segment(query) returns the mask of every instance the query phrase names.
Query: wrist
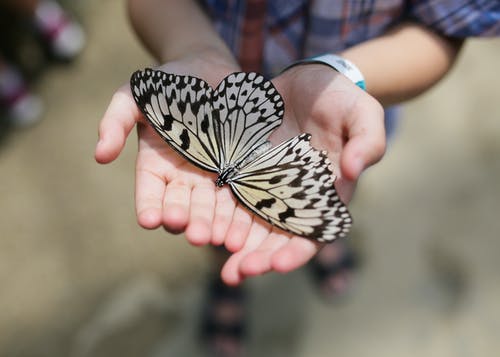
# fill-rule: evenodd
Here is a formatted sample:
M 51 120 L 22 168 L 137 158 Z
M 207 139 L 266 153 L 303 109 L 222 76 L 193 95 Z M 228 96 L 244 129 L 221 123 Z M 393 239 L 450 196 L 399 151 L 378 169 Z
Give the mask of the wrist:
M 330 54 L 324 54 L 297 61 L 293 63 L 286 67 L 283 71 L 287 70 L 298 65 L 313 64 L 318 64 L 327 66 L 345 76 L 360 88 L 366 91 L 366 86 L 364 76 L 356 65 L 347 59 L 338 55 Z
M 220 39 L 213 39 L 210 41 L 195 41 L 180 43 L 171 43 L 171 41 L 166 41 L 161 48 L 159 55 L 159 60 L 162 62 L 167 62 L 197 55 L 209 58 L 214 60 L 214 62 L 223 63 L 231 63 L 236 64 L 237 62 L 231 52 L 224 43 L 222 43 Z
M 204 47 L 194 47 L 177 56 L 173 57 L 168 56 L 166 61 L 163 60 L 165 64 L 161 66 L 164 71 L 178 74 L 195 76 L 204 80 L 214 88 L 218 85 L 223 78 L 232 73 L 240 70 L 232 55 L 225 53 L 214 47 L 206 46 Z

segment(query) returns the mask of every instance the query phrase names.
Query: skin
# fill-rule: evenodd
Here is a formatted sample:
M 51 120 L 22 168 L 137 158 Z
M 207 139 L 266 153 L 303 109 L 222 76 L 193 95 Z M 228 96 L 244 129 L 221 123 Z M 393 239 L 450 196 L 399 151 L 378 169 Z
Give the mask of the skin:
M 381 103 L 392 104 L 409 98 L 423 91 L 441 78 L 451 66 L 459 46 L 416 25 L 404 24 L 384 36 L 352 48 L 341 54 L 358 65 L 365 76 L 369 92 L 364 92 L 342 75 L 323 65 L 304 65 L 293 67 L 272 80 L 285 102 L 285 115 L 282 125 L 272 134 L 270 141 L 277 143 L 303 132 L 312 133 L 312 145 L 319 149 L 327 150 L 337 178 L 336 187 L 344 202 L 349 202 L 361 173 L 368 167 L 381 159 L 385 150 L 384 115 Z M 99 125 L 99 139 L 94 156 L 99 163 L 106 164 L 116 159 L 125 145 L 125 141 L 133 128 L 137 126 L 139 145 L 136 164 L 136 208 L 138 223 L 147 230 L 163 226 L 170 233 L 184 233 L 188 242 L 196 246 L 224 244 L 232 254 L 225 263 L 220 274 L 227 284 L 237 285 L 247 277 L 260 275 L 270 271 L 285 273 L 304 265 L 322 248 L 321 244 L 282 232 L 252 215 L 238 204 L 227 187 L 215 188 L 215 175 L 198 169 L 187 162 L 164 143 L 145 122 L 131 96 L 129 86 L 125 85 L 115 93 Z M 240 70 L 237 63 L 204 14 L 194 1 L 178 0 L 129 0 L 129 7 L 132 24 L 145 46 L 162 64 L 161 69 L 167 72 L 192 75 L 202 78 L 214 87 L 228 74 Z M 398 57 L 391 52 L 391 48 L 398 49 Z M 183 33 L 183 41 L 177 40 L 178 33 Z M 408 47 L 408 40 L 414 41 Z

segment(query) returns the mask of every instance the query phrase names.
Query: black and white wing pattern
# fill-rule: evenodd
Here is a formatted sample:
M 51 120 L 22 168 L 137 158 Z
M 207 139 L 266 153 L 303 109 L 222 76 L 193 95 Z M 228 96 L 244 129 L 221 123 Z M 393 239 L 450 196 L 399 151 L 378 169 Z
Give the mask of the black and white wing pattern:
M 310 145 L 310 135 L 302 134 L 272 148 L 268 140 L 269 135 L 281 124 L 284 112 L 284 102 L 272 83 L 255 73 L 234 73 L 226 77 L 214 91 L 204 80 L 189 76 L 180 76 L 150 69 L 133 73 L 130 84 L 133 96 L 137 104 L 152 126 L 164 140 L 187 159 L 202 169 L 218 172 L 217 185 L 228 183 L 236 197 L 249 209 L 275 226 L 297 235 L 323 242 L 330 242 L 347 234 L 353 221 L 346 207 L 339 198 L 334 187 L 334 176 L 329 167 L 330 163 L 325 152 L 318 151 Z
M 229 75 L 219 84 L 214 93 L 214 116 L 218 118 L 221 124 L 221 154 L 225 163 L 239 166 L 248 156 L 252 152 L 260 146 L 265 144 L 270 134 L 281 124 L 284 112 L 284 104 L 280 95 L 270 81 L 265 80 L 263 76 L 253 72 L 247 73 L 241 72 Z
M 352 219 L 346 207 L 340 199 L 334 187 L 334 177 L 329 168 L 330 163 L 325 153 L 312 148 L 309 142 L 310 134 L 301 134 L 271 149 L 241 169 L 238 174 L 229 181 L 232 191 L 245 206 L 272 224 L 291 233 L 323 242 L 330 242 L 339 237 L 344 237 L 348 232 L 352 224 Z
M 177 151 L 200 168 L 216 172 L 220 171 L 220 154 L 216 131 L 218 123 L 213 120 L 212 96 L 213 90 L 206 82 L 198 78 L 189 76 L 180 76 L 146 68 L 144 71 L 136 71 L 132 76 L 130 82 L 132 94 L 139 107 L 149 122 L 159 135 Z

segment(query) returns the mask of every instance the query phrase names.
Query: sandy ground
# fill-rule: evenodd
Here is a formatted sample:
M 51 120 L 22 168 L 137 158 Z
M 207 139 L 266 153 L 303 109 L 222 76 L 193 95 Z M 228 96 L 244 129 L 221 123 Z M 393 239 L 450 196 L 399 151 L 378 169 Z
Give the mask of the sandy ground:
M 103 168 L 92 160 L 97 124 L 114 90 L 136 69 L 152 61 L 138 45 L 127 24 L 121 1 L 88 2 L 80 10 L 90 37 L 88 48 L 78 62 L 70 67 L 52 67 L 35 86 L 48 105 L 44 121 L 32 129 L 10 133 L 0 147 L 0 356 L 203 356 L 196 340 L 196 323 L 204 278 L 208 269 L 207 251 L 189 246 L 180 236 L 169 236 L 164 231 L 145 232 L 136 225 L 133 208 L 133 170 L 136 145 L 133 136 L 119 161 Z M 285 276 L 272 275 L 250 282 L 252 325 L 250 329 L 249 356 L 496 356 L 500 348 L 500 285 L 498 281 L 500 241 L 500 96 L 498 92 L 500 40 L 470 40 L 453 72 L 431 92 L 403 107 L 403 118 L 385 160 L 365 174 L 352 207 L 357 229 L 352 238 L 361 246 L 366 260 L 357 276 L 351 296 L 335 305 L 324 304 L 318 297 L 306 272 L 301 271 Z

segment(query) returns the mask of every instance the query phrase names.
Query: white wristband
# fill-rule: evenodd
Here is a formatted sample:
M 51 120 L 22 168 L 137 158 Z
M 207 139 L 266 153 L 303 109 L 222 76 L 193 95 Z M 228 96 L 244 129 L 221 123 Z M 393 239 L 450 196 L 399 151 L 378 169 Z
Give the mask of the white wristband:
M 327 65 L 345 76 L 362 89 L 366 91 L 366 86 L 364 78 L 360 70 L 350 61 L 346 59 L 336 55 L 332 54 L 325 54 L 317 56 L 297 61 L 286 67 L 283 71 L 300 64 L 305 64 L 312 63 L 323 64 Z

